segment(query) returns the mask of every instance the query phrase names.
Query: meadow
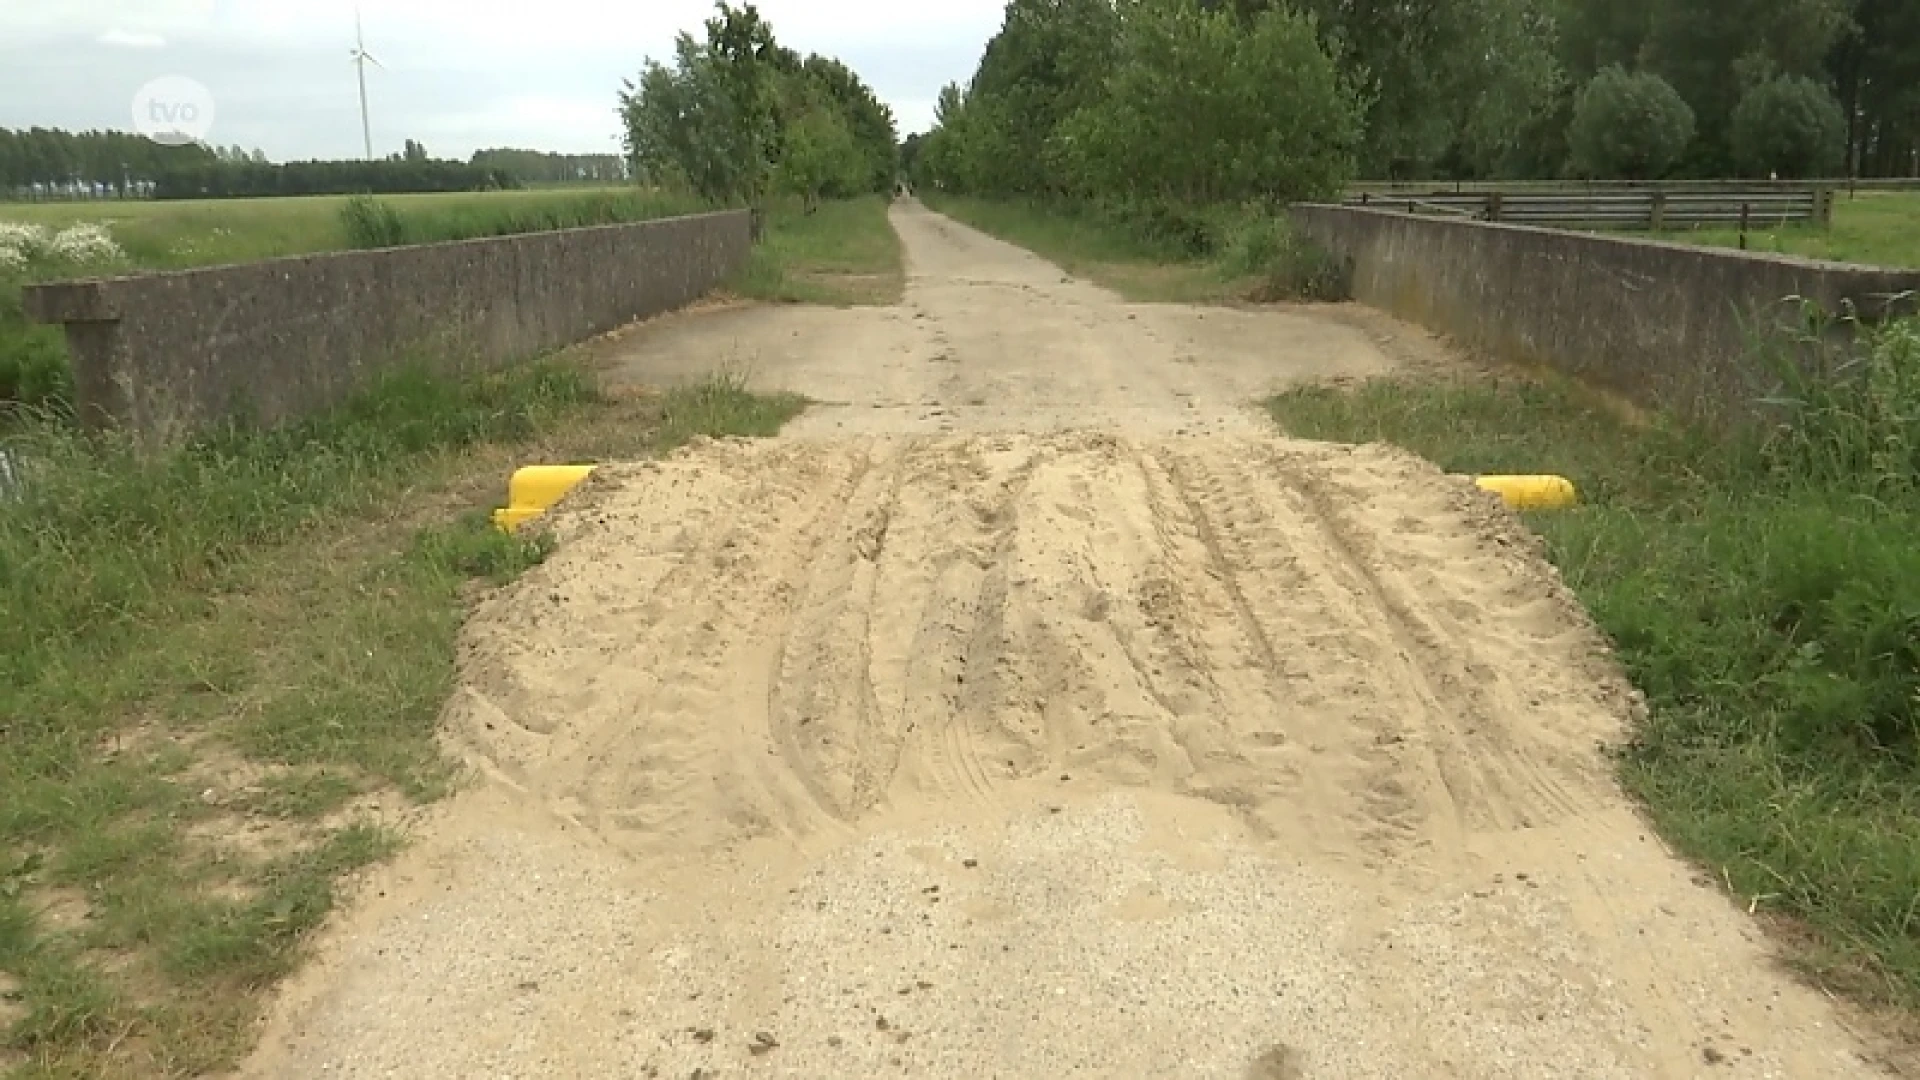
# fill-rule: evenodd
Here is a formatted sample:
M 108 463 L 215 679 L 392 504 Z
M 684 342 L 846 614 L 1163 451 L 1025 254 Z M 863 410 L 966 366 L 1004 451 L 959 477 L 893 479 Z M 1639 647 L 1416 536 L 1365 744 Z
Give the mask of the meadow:
M 1920 191 L 1862 191 L 1852 196 L 1844 192 L 1837 195 L 1832 226 L 1788 225 L 1748 231 L 1745 247 L 1751 251 L 1900 268 L 1920 269 Z M 1669 231 L 1658 234 L 1660 239 L 1722 247 L 1740 247 L 1739 229 L 1702 229 Z
M 104 224 L 125 255 L 124 269 L 179 269 L 340 250 L 354 246 L 344 224 L 344 212 L 353 196 L 317 196 L 267 199 L 0 203 L 0 221 L 36 225 L 55 231 L 76 225 Z M 414 225 L 422 239 L 462 239 L 510 228 L 517 222 L 603 223 L 654 218 L 698 211 L 702 204 L 689 197 L 624 186 L 595 188 L 548 188 L 512 191 L 381 196 L 377 200 Z

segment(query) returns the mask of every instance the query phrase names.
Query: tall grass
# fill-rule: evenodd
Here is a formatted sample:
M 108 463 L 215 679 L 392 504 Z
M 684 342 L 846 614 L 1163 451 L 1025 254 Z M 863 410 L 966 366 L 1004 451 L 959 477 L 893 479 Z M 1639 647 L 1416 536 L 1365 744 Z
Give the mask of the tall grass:
M 731 286 L 744 295 L 766 301 L 834 304 L 839 306 L 898 303 L 904 291 L 904 261 L 899 239 L 887 219 L 888 201 L 877 195 L 823 203 L 807 214 L 797 199 L 773 200 L 767 209 L 764 234 Z
M 1797 959 L 1827 981 L 1871 998 L 1920 1005 L 1920 686 L 1920 320 L 1864 331 L 1858 349 L 1825 370 L 1790 376 L 1770 425 L 1737 434 L 1627 421 L 1573 385 L 1523 380 L 1446 385 L 1381 382 L 1347 393 L 1321 389 L 1282 394 L 1271 406 L 1283 428 L 1305 437 L 1393 441 L 1458 471 L 1561 471 L 1583 487 L 1586 506 L 1534 519 L 1563 575 L 1611 637 L 1617 653 L 1653 708 L 1622 764 L 1623 775 L 1670 839 L 1758 909 L 1795 916 L 1813 931 Z
M 542 201 L 523 199 L 496 202 L 466 201 L 403 207 L 386 200 L 358 196 L 341 207 L 341 231 L 348 247 L 371 248 L 516 235 L 534 232 L 638 222 L 696 212 L 710 207 L 695 198 L 666 192 L 633 190 L 621 192 L 600 190 L 583 193 L 556 192 Z

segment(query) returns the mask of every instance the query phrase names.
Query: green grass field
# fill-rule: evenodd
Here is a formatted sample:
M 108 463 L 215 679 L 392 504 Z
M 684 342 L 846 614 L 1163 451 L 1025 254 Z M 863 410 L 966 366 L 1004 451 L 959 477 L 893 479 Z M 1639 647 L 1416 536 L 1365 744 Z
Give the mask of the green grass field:
M 352 246 L 343 226 L 342 211 L 350 200 L 346 195 L 298 198 L 64 203 L 0 203 L 0 222 L 12 221 L 58 229 L 77 224 L 104 223 L 126 254 L 129 269 L 173 269 L 339 250 Z M 515 191 L 377 196 L 415 226 L 423 239 L 455 239 L 478 234 L 516 217 L 567 216 L 581 207 L 609 206 L 630 221 L 700 210 L 697 200 L 624 186 L 599 188 L 549 188 Z
M 1861 192 L 1851 197 L 1843 192 L 1836 198 L 1834 221 L 1829 229 L 1808 225 L 1789 225 L 1748 231 L 1748 250 L 1900 268 L 1920 268 L 1920 192 Z M 1661 239 L 1723 247 L 1739 246 L 1738 229 L 1700 229 L 1659 233 Z

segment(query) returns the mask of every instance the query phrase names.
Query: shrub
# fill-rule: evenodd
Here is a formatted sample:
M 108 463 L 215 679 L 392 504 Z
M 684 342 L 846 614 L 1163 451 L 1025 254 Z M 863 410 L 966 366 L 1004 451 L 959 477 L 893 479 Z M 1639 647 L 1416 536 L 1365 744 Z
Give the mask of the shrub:
M 1294 232 L 1284 220 L 1261 213 L 1237 223 L 1228 230 L 1221 245 L 1220 262 L 1222 271 L 1230 278 L 1256 277 L 1259 283 L 1250 299 L 1261 301 L 1290 300 L 1317 301 L 1338 301 L 1350 298 L 1350 280 L 1347 266 L 1320 246 Z
M 341 212 L 343 229 L 349 245 L 359 250 L 400 247 L 407 242 L 407 229 L 399 213 L 390 206 L 369 196 L 355 196 L 346 203 Z
M 1617 65 L 1602 70 L 1577 96 L 1568 136 L 1573 168 L 1580 176 L 1596 179 L 1654 180 L 1665 176 L 1690 145 L 1695 132 L 1695 115 L 1675 89 L 1657 75 L 1643 72 L 1629 73 Z
M 1741 100 L 1732 117 L 1731 144 L 1737 168 L 1750 175 L 1763 176 L 1772 173 L 1789 178 L 1828 176 L 1838 173 L 1845 156 L 1846 122 L 1841 106 L 1824 86 L 1802 76 L 1782 76 L 1763 82 L 1751 89 Z

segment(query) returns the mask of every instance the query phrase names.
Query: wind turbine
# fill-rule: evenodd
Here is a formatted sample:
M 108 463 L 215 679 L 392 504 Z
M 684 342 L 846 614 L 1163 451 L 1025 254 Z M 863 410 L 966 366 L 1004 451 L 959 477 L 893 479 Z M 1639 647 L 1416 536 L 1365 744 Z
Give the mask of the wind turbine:
M 357 68 L 366 160 L 373 160 L 366 76 L 366 64 L 371 63 L 378 67 L 385 67 L 365 48 L 361 11 L 356 6 L 356 47 L 350 51 L 350 55 Z

